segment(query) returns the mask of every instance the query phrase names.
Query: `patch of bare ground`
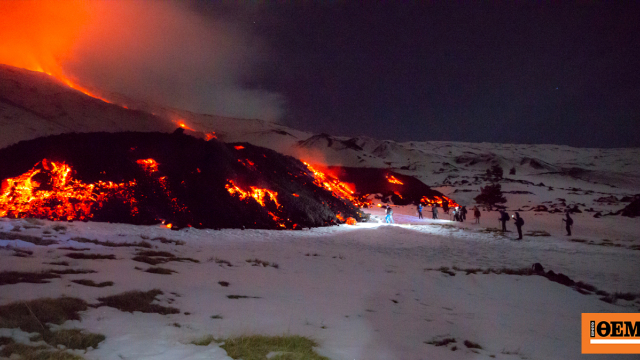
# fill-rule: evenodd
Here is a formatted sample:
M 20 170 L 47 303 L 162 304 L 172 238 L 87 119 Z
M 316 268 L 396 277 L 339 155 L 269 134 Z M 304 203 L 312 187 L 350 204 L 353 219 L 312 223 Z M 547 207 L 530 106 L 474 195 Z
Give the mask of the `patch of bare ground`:
M 279 265 L 276 263 L 271 263 L 267 261 L 260 260 L 260 259 L 255 258 L 253 259 L 247 259 L 246 262 L 249 263 L 253 266 L 270 267 L 277 268 L 275 269 L 279 268 Z
M 34 236 L 29 235 L 19 234 L 15 232 L 0 232 L 0 239 L 9 240 L 20 240 L 42 246 L 46 246 L 59 243 L 57 241 L 48 239 L 44 239 L 40 237 Z
M 83 248 L 65 247 L 59 247 L 58 249 L 62 250 L 77 251 L 87 251 L 91 249 L 89 248 Z
M 92 280 L 84 279 L 81 279 L 77 280 L 71 280 L 71 282 L 86 286 L 97 287 L 102 287 L 113 286 L 114 283 L 110 281 L 103 282 L 99 283 L 96 283 Z
M 69 239 L 81 243 L 90 243 L 103 246 L 110 247 L 136 247 L 151 248 L 152 246 L 151 244 L 145 241 L 130 243 L 123 243 L 108 241 L 100 241 L 96 239 L 91 239 L 80 237 L 76 237 Z
M 132 260 L 146 263 L 150 265 L 156 265 L 172 261 L 177 261 L 181 262 L 188 261 L 196 263 L 199 263 L 199 260 L 194 259 L 190 258 L 184 258 L 178 257 L 171 253 L 163 251 L 138 251 Z
M 28 272 L 6 271 L 0 272 L 0 285 L 8 285 L 22 283 L 32 283 L 36 284 L 49 283 L 49 279 L 59 278 L 63 275 L 70 274 L 80 274 L 93 273 L 96 271 L 90 270 L 78 270 L 70 269 L 60 270 L 52 269 L 36 272 Z
M 179 309 L 171 307 L 167 307 L 152 303 L 158 295 L 163 295 L 162 291 L 158 289 L 154 289 L 146 292 L 138 291 L 131 291 L 116 295 L 98 298 L 100 302 L 99 306 L 109 306 L 125 312 L 132 312 L 137 311 L 145 313 L 158 313 L 163 315 L 180 313 Z
M 166 275 L 170 275 L 174 273 L 176 273 L 178 272 L 170 269 L 159 267 L 151 267 L 144 271 L 150 273 Z
M 116 259 L 115 255 L 111 254 L 106 255 L 104 254 L 97 254 L 77 253 L 68 253 L 64 256 L 74 259 L 80 259 L 97 260 L 106 259 L 110 260 L 114 260 Z
M 28 257 L 32 255 L 33 255 L 33 251 L 16 248 L 13 248 L 14 254 L 13 252 L 13 256 L 20 257 Z
M 26 332 L 38 334 L 30 339 L 33 341 L 43 341 L 49 344 L 32 346 L 15 342 L 12 338 L 5 337 L 1 338 L 0 345 L 3 345 L 0 356 L 14 358 L 14 354 L 25 360 L 72 359 L 83 359 L 78 356 L 58 349 L 59 346 L 68 349 L 86 349 L 90 347 L 97 348 L 99 343 L 105 339 L 104 335 L 84 332 L 80 329 L 62 329 L 53 331 L 49 329 L 50 324 L 60 325 L 69 320 L 80 320 L 79 312 L 87 310 L 88 304 L 81 299 L 66 297 L 61 297 L 56 299 L 48 298 L 16 302 L 0 306 L 0 328 L 18 328 Z
M 65 261 L 59 261 L 55 262 L 51 262 L 47 264 L 54 265 L 65 266 L 69 266 L 69 263 Z
M 488 268 L 484 269 L 480 268 L 469 268 L 465 269 L 454 266 L 450 271 L 448 267 L 442 267 L 438 269 L 426 268 L 425 271 L 440 271 L 452 275 L 456 275 L 452 271 L 463 272 L 467 275 L 474 274 L 498 274 L 526 276 L 531 276 L 535 275 L 544 277 L 551 281 L 567 286 L 584 295 L 596 295 L 601 296 L 599 299 L 605 302 L 616 304 L 618 300 L 632 301 L 636 299 L 640 298 L 640 294 L 632 293 L 624 293 L 618 292 L 611 294 L 603 290 L 599 290 L 593 285 L 580 281 L 575 281 L 561 273 L 556 273 L 550 270 L 545 272 L 540 264 L 533 265 L 535 266 L 523 268 Z M 536 269 L 537 265 L 541 267 Z

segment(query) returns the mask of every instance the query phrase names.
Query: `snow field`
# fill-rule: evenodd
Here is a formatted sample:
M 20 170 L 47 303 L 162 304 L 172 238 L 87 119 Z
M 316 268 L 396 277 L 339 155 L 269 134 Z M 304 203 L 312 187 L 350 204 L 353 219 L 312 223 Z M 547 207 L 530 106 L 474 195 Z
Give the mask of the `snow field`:
M 545 268 L 591 284 L 602 290 L 637 292 L 639 262 L 636 250 L 589 245 L 569 241 L 559 234 L 514 241 L 512 232 L 506 236 L 480 232 L 484 225 L 416 219 L 413 207 L 396 207 L 396 226 L 373 223 L 298 231 L 228 230 L 219 231 L 190 229 L 173 231 L 157 226 L 93 223 L 64 223 L 67 231 L 55 233 L 61 244 L 42 247 L 16 240 L 0 240 L 1 270 L 31 271 L 64 267 L 45 264 L 54 261 L 69 261 L 69 268 L 97 270 L 92 274 L 65 275 L 46 284 L 18 284 L 0 286 L 0 305 L 19 300 L 66 295 L 97 303 L 97 298 L 133 290 L 146 291 L 157 288 L 165 293 L 157 298 L 160 305 L 180 308 L 181 314 L 166 315 L 122 312 L 106 306 L 85 311 L 82 321 L 64 323 L 65 328 L 78 327 L 107 336 L 98 348 L 81 355 L 87 359 L 229 359 L 218 345 L 196 346 L 189 343 L 206 335 L 226 337 L 248 334 L 276 335 L 289 334 L 307 336 L 319 342 L 318 352 L 332 359 L 463 359 L 490 358 L 567 359 L 580 357 L 579 321 L 581 312 L 636 312 L 639 304 L 624 301 L 615 306 L 599 300 L 597 295 L 585 295 L 539 276 L 466 274 L 458 271 L 454 277 L 433 269 L 443 266 L 465 268 L 522 268 L 541 261 Z M 168 262 L 157 266 L 178 271 L 171 275 L 150 274 L 134 268 L 147 269 L 151 265 L 131 260 L 137 248 L 103 246 L 69 240 L 77 236 L 113 242 L 139 242 L 143 235 L 158 250 L 196 259 L 201 262 Z M 114 254 L 117 260 L 74 260 L 63 256 L 70 251 L 56 248 L 66 246 L 91 249 L 85 253 Z M 74 279 L 90 279 L 97 282 L 114 281 L 113 287 L 95 288 L 69 282 Z M 7 245 L 29 248 L 35 254 L 26 258 L 12 257 Z M 526 216 L 525 229 L 556 220 L 550 213 L 531 220 Z M 24 229 L 19 233 L 37 235 L 57 223 L 44 220 L 39 228 Z M 28 223 L 23 220 L 2 219 L 0 232 Z M 278 268 L 251 265 L 245 261 L 254 258 L 278 264 Z M 438 347 L 424 342 L 455 337 L 456 343 Z M 165 244 L 151 239 L 159 236 L 184 241 L 185 245 Z M 469 349 L 463 345 L 465 339 L 481 345 L 483 349 Z M 623 238 L 634 231 L 618 225 L 618 235 Z M 369 209 L 374 216 L 382 216 L 382 209 Z M 230 262 L 233 266 L 215 262 L 216 258 Z M 231 299 L 227 295 L 258 297 Z M 220 286 L 219 281 L 230 282 L 228 287 Z

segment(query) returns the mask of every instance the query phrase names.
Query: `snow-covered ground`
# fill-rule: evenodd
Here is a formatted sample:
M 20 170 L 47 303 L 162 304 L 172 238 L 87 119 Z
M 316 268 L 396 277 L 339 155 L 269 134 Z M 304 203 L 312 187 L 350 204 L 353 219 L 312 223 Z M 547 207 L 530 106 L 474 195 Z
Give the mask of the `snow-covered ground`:
M 159 226 L 137 226 L 121 224 L 35 221 L 0 219 L 1 232 L 36 236 L 54 239 L 60 243 L 43 247 L 19 240 L 0 240 L 0 271 L 33 271 L 63 267 L 46 263 L 66 260 L 73 269 L 96 269 L 94 274 L 65 275 L 46 284 L 17 284 L 0 286 L 0 306 L 14 301 L 66 295 L 97 304 L 97 298 L 132 290 L 161 289 L 160 304 L 179 308 L 182 313 L 171 315 L 128 313 L 104 306 L 82 312 L 82 321 L 68 321 L 63 328 L 81 328 L 107 336 L 98 348 L 81 355 L 87 359 L 230 359 L 215 343 L 205 347 L 189 343 L 208 334 L 219 338 L 247 334 L 277 335 L 290 334 L 307 336 L 319 342 L 318 352 L 334 360 L 361 359 L 580 359 L 580 315 L 585 312 L 638 312 L 638 300 L 610 304 L 539 276 L 467 274 L 454 270 L 455 277 L 435 269 L 445 266 L 463 268 L 523 268 L 538 262 L 549 269 L 609 292 L 637 292 L 640 281 L 640 252 L 628 248 L 639 244 L 636 219 L 606 217 L 592 223 L 590 214 L 576 214 L 575 236 L 565 237 L 558 214 L 525 212 L 525 232 L 544 229 L 551 235 L 515 241 L 513 232 L 503 235 L 483 230 L 497 225 L 497 212 L 483 212 L 480 224 L 452 222 L 448 220 L 417 220 L 414 207 L 395 207 L 395 225 L 381 224 L 382 208 L 371 208 L 372 222 L 299 231 L 234 230 L 208 230 L 186 229 L 175 232 Z M 134 268 L 146 269 L 149 265 L 132 260 L 136 247 L 112 247 L 76 242 L 74 236 L 121 243 L 147 241 L 160 250 L 195 259 L 201 262 L 174 262 L 158 265 L 178 272 L 171 275 L 150 274 Z M 114 254 L 117 260 L 76 260 L 65 257 L 65 247 L 90 248 L 85 253 Z M 95 288 L 72 283 L 72 279 L 90 279 L 97 282 L 114 281 L 113 287 Z M 457 343 L 439 347 L 424 342 L 454 337 Z M 27 339 L 19 330 L 0 329 L 0 335 Z M 34 251 L 26 258 L 13 256 L 12 246 Z M 279 266 L 252 266 L 246 260 L 256 258 Z M 184 241 L 183 246 L 151 240 L 157 237 Z M 469 349 L 462 344 L 465 339 L 481 345 L 483 349 Z M 605 236 L 621 246 L 599 246 Z M 240 295 L 258 298 L 229 299 L 227 295 Z M 52 226 L 63 224 L 67 229 L 55 231 Z M 219 281 L 229 282 L 229 287 L 220 286 Z M 232 266 L 215 261 L 227 260 Z

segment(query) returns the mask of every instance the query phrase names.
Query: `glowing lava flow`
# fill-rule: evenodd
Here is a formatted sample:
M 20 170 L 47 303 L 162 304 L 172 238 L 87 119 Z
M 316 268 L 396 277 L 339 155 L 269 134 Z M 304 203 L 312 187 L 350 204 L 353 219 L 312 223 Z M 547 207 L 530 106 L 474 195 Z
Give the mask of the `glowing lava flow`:
M 387 175 L 386 177 L 389 183 L 391 183 L 396 184 L 403 185 L 403 183 L 392 175 Z
M 150 173 L 154 173 L 158 171 L 158 164 L 154 159 L 148 158 L 150 159 L 140 159 L 136 161 L 139 165 L 141 165 L 146 172 Z
M 236 185 L 232 180 L 228 180 L 229 183 L 225 187 L 230 194 L 238 196 L 240 200 L 244 200 L 248 198 L 254 199 L 257 203 L 266 208 L 265 198 L 269 198 L 272 202 L 273 201 L 278 209 L 282 206 L 277 202 L 277 192 L 265 189 L 257 188 L 250 185 L 250 190 L 243 190 Z M 283 220 L 271 211 L 268 211 L 268 213 L 277 224 L 283 228 L 287 228 Z
M 442 207 L 443 203 L 447 202 L 449 207 L 456 207 L 461 206 L 451 199 L 443 195 L 442 197 L 438 196 L 434 196 L 435 201 L 428 198 L 429 197 L 423 196 L 423 197 L 420 201 L 428 205 L 432 205 L 437 204 L 441 207 Z
M 327 175 L 320 171 L 314 168 L 309 164 L 307 162 L 303 162 L 307 167 L 312 174 L 314 178 L 314 183 L 319 186 L 333 193 L 334 196 L 340 198 L 345 199 L 351 201 L 355 205 L 359 207 L 364 207 L 365 203 L 354 196 L 354 192 L 344 183 L 338 179 Z
M 130 207 L 131 215 L 138 214 L 137 202 L 132 193 L 132 188 L 136 186 L 136 181 L 117 184 L 112 182 L 99 181 L 89 185 L 71 177 L 71 168 L 63 162 L 55 162 L 44 159 L 29 171 L 17 177 L 5 179 L 2 183 L 2 189 L 0 195 L 0 216 L 25 217 L 39 217 L 54 220 L 85 220 L 93 217 L 92 209 L 100 208 L 108 201 L 118 198 Z

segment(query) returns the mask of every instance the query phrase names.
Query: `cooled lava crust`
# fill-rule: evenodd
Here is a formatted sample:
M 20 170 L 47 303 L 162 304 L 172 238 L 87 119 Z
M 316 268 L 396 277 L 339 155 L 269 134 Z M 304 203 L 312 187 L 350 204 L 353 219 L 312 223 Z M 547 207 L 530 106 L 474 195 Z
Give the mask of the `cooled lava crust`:
M 227 144 L 214 139 L 207 141 L 184 135 L 178 128 L 174 134 L 129 132 L 121 133 L 79 133 L 57 135 L 21 142 L 0 150 L 0 179 L 4 179 L 2 190 L 6 197 L 12 190 L 7 179 L 19 177 L 38 167 L 41 172 L 31 178 L 37 187 L 34 192 L 51 190 L 53 181 L 44 169 L 56 164 L 66 164 L 71 169 L 70 176 L 82 184 L 106 183 L 121 184 L 124 190 L 116 194 L 103 197 L 101 203 L 81 203 L 91 208 L 90 214 L 54 215 L 64 205 L 68 208 L 80 207 L 76 199 L 74 204 L 61 204 L 60 198 L 45 201 L 36 214 L 18 210 L 8 211 L 5 203 L 5 217 L 38 217 L 56 220 L 85 220 L 148 225 L 162 223 L 175 227 L 222 228 L 296 229 L 332 225 L 340 222 L 336 216 L 346 219 L 351 216 L 360 222 L 364 214 L 347 199 L 343 198 L 315 183 L 313 175 L 303 163 L 292 157 L 246 143 Z M 149 167 L 142 162 L 151 158 L 157 165 Z

